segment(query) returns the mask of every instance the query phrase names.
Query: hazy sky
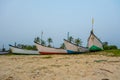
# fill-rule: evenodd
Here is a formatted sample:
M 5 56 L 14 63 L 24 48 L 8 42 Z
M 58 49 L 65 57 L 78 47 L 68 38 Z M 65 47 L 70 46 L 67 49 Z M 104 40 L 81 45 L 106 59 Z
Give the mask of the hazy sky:
M 83 42 L 83 46 L 87 46 L 87 40 L 90 34 L 89 34 L 92 27 L 92 23 L 91 22 L 93 16 L 94 18 L 94 31 L 97 37 L 101 39 L 102 42 L 106 41 L 110 44 L 117 45 L 119 48 L 120 46 L 120 0 L 0 0 L 0 48 L 2 48 L 3 43 L 8 49 L 8 44 L 14 44 L 14 42 L 20 43 L 23 44 L 28 44 L 33 45 L 34 43 L 33 41 L 36 36 L 41 36 L 41 32 L 43 31 L 43 39 L 46 41 L 49 36 L 53 39 L 53 44 L 51 44 L 58 48 L 62 42 L 63 44 L 63 39 L 68 37 L 67 36 L 67 32 L 69 32 L 72 37 L 77 38 L 79 37 Z

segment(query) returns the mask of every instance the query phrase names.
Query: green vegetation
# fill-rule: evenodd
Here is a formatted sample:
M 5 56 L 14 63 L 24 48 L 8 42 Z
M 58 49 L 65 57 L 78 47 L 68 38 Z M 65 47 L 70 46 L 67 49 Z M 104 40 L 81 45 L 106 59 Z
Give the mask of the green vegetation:
M 38 38 L 40 37 L 36 37 L 35 39 L 34 37 L 34 42 L 40 43 L 42 45 L 46 46 L 46 44 L 47 46 L 46 41 L 43 41 L 45 40 Z M 48 47 L 52 47 L 51 44 L 53 42 L 52 38 L 49 37 L 47 40 L 48 44 Z
M 65 44 L 63 42 L 60 47 L 60 48 L 65 49 Z
M 18 44 L 16 47 L 29 50 L 37 50 L 35 45 L 30 45 Z
M 108 42 L 103 42 L 103 46 L 104 50 L 107 50 L 118 49 L 116 45 L 108 45 Z
M 46 41 L 43 40 L 38 37 L 36 37 L 35 39 L 34 37 L 34 42 L 40 43 L 41 44 L 45 46 L 46 46 L 47 45 L 49 47 L 52 47 L 51 43 L 53 42 L 52 38 L 48 37 L 50 38 L 47 39 L 48 45 L 47 44 L 46 45 Z M 68 36 L 68 41 L 73 43 L 77 45 L 77 46 L 81 46 L 82 44 L 82 42 L 80 38 L 78 38 L 74 39 L 71 35 L 69 38 Z M 60 48 L 65 49 L 65 44 L 63 42 L 60 46 Z
M 68 36 L 68 41 L 73 42 L 73 37 L 71 35 L 69 38 Z
M 52 38 L 48 38 L 47 42 L 48 40 L 48 47 L 52 47 L 51 44 L 53 42 Z
M 116 56 L 116 57 L 120 57 L 120 49 L 113 49 L 113 50 L 105 50 L 105 52 L 107 52 L 107 53 L 109 56 Z M 110 53 L 112 53 L 111 55 Z M 109 55 L 110 54 L 110 55 Z
M 46 42 L 43 40 L 41 40 L 41 44 L 45 46 L 46 46 Z
M 72 42 L 78 46 L 82 46 L 82 40 L 79 38 L 74 39 L 71 35 L 69 38 L 68 36 L 68 41 L 71 42 Z
M 46 42 L 38 37 L 36 37 L 35 39 L 34 37 L 34 42 L 40 43 L 41 44 L 45 46 L 46 46 Z
M 108 50 L 117 49 L 117 46 L 113 45 L 108 45 L 110 46 L 103 46 L 104 50 Z
M 104 53 L 105 52 L 106 52 L 108 56 L 120 56 L 120 49 L 118 49 L 116 45 L 108 45 L 108 42 L 103 42 Z
M 40 43 L 40 38 L 38 37 L 37 36 L 34 40 L 34 42 L 36 42 Z
M 75 38 L 75 43 L 77 46 L 81 46 L 82 44 L 82 43 L 81 39 L 77 38 L 76 40 Z
M 100 55 L 109 56 L 116 57 L 120 57 L 120 49 L 113 49 L 111 50 L 105 50 L 101 51 L 91 52 L 84 53 L 84 55 Z M 98 60 L 98 62 L 99 62 L 99 61 Z

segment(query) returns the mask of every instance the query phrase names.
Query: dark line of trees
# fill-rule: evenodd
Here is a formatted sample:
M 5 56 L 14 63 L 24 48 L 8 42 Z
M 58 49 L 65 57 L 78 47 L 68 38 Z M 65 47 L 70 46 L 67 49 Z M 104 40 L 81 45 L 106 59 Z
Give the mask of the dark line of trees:
M 29 50 L 37 50 L 36 46 L 34 45 L 29 45 L 21 44 L 17 44 L 16 47 Z
M 73 43 L 77 45 L 78 46 L 82 46 L 82 40 L 80 38 L 74 39 L 71 35 L 68 39 L 68 41 Z
M 48 46 L 45 41 L 40 39 L 41 38 L 37 37 L 34 39 L 34 41 L 39 43 L 45 46 L 52 47 L 54 47 L 50 44 L 52 43 L 53 43 L 52 37 L 51 39 L 50 36 L 47 40 L 48 44 Z M 68 36 L 68 41 L 70 41 L 72 43 L 76 44 L 77 46 L 81 46 L 82 44 L 82 42 L 80 38 L 74 39 L 71 35 L 69 38 Z M 63 42 L 60 46 L 60 48 L 65 49 L 65 44 Z
M 77 45 L 78 46 L 82 46 L 82 40 L 80 38 L 74 39 L 71 35 L 69 38 L 68 36 L 68 41 Z M 63 42 L 60 47 L 60 48 L 65 49 L 65 44 Z
M 108 42 L 103 42 L 103 46 L 104 50 L 109 50 L 114 49 L 118 49 L 116 45 L 108 45 Z
M 47 40 L 48 45 L 47 43 L 46 45 L 46 41 L 43 40 L 38 37 L 37 37 L 33 39 L 35 40 L 34 41 L 41 44 L 45 46 L 52 47 L 53 47 L 51 43 L 53 43 L 52 37 L 51 39 L 50 36 Z M 37 50 L 35 45 L 31 45 L 17 44 L 15 42 L 15 46 L 21 48 L 31 50 Z M 82 46 L 82 40 L 79 38 L 74 39 L 71 35 L 69 38 L 68 36 L 68 41 L 77 45 L 78 46 Z M 108 45 L 108 42 L 103 42 L 103 46 L 104 50 L 118 49 L 116 45 Z M 65 49 L 65 45 L 63 42 L 60 46 L 60 48 Z M 4 49 L 3 50 L 4 52 Z

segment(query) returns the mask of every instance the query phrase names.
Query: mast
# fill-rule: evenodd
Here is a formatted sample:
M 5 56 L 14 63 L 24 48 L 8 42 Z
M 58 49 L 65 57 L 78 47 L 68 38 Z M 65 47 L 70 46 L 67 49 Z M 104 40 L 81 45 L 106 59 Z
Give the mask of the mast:
M 69 40 L 69 31 L 67 34 L 67 40 Z
M 41 31 L 41 45 L 42 43 L 43 31 Z
M 94 20 L 93 16 L 92 19 L 92 32 L 93 32 Z

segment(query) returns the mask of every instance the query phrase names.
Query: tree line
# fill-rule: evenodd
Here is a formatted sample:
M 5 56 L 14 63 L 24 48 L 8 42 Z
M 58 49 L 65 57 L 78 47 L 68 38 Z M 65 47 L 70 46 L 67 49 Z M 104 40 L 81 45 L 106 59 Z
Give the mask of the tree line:
M 42 45 L 50 47 L 54 47 L 50 44 L 53 43 L 53 40 L 50 36 L 47 40 L 48 44 L 45 43 L 47 42 L 43 40 L 38 37 L 37 36 L 34 40 L 34 42 L 40 43 Z M 77 46 L 81 46 L 82 44 L 82 42 L 80 38 L 74 39 L 71 35 L 69 38 L 68 36 L 68 41 L 77 45 Z M 64 43 L 62 43 L 59 48 L 65 49 L 65 47 Z
M 52 45 L 53 41 L 53 40 L 50 36 L 46 41 L 42 39 L 39 37 L 35 37 L 34 40 L 34 42 L 36 42 L 44 46 L 51 47 L 55 47 Z M 19 48 L 31 50 L 37 50 L 36 46 L 34 45 L 28 45 L 22 44 L 18 44 L 15 42 L 14 46 Z M 69 42 L 73 43 L 78 46 L 81 46 L 82 44 L 82 42 L 80 38 L 74 39 L 71 35 L 68 39 Z M 59 48 L 65 49 L 65 44 L 63 43 L 61 43 Z
M 39 38 L 41 37 L 35 37 L 34 40 L 34 42 L 40 43 L 41 45 L 49 47 L 55 47 L 53 46 L 52 46 L 53 40 L 50 36 L 46 41 L 42 39 Z M 16 44 L 15 42 L 15 45 L 16 47 L 30 50 L 37 50 L 36 46 L 34 45 L 30 45 L 20 44 Z M 82 46 L 82 40 L 79 38 L 74 39 L 71 35 L 70 38 L 69 36 L 67 40 L 72 43 L 78 46 Z M 118 49 L 116 45 L 108 45 L 108 42 L 103 42 L 103 46 L 104 50 Z M 59 48 L 65 49 L 65 44 L 63 43 L 61 43 Z
M 119 48 L 115 45 L 109 45 L 108 42 L 103 42 L 103 46 L 104 50 L 108 50 L 117 49 Z

